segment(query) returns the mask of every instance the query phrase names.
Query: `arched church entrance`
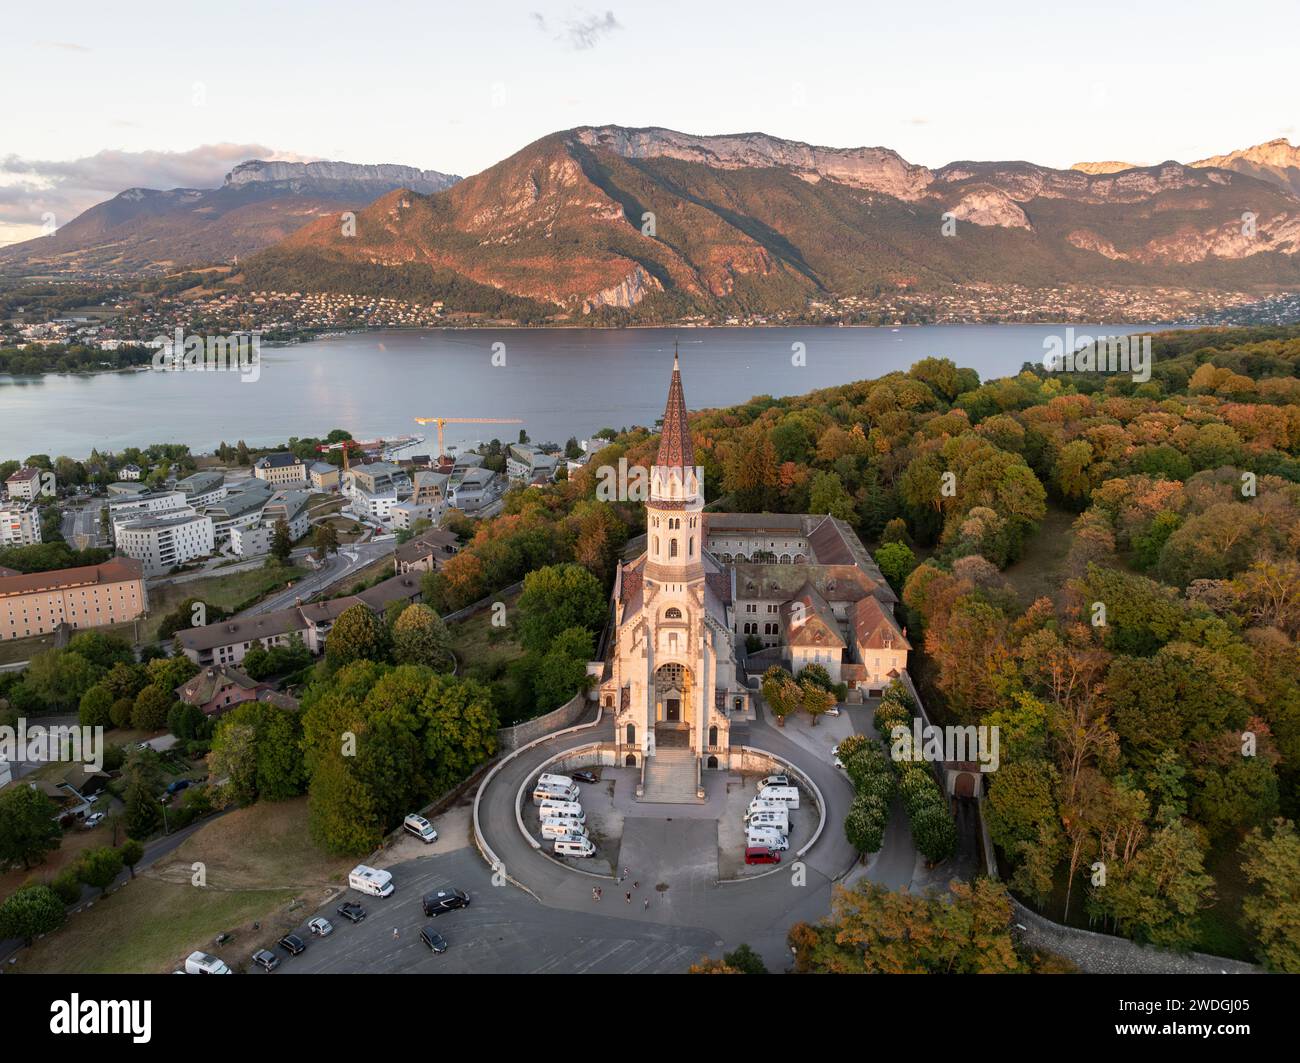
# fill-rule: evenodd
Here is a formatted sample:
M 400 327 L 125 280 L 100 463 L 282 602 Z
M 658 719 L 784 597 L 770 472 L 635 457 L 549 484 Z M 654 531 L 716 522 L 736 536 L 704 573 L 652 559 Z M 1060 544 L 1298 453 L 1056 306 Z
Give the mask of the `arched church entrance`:
M 693 676 L 690 670 L 680 663 L 669 663 L 659 667 L 655 674 L 655 738 L 657 747 L 689 745 L 689 727 L 691 716 L 691 701 L 693 686 Z

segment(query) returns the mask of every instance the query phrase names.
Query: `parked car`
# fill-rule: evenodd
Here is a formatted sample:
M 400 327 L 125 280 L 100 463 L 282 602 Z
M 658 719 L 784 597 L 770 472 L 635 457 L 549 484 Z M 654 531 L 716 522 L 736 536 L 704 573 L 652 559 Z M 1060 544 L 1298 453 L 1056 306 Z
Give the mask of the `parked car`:
M 746 847 L 744 861 L 748 865 L 771 864 L 780 863 L 780 853 L 769 847 L 757 846 Z
M 843 764 L 839 756 L 839 745 L 837 744 L 831 748 L 831 756 L 835 768 L 843 770 Z
M 435 931 L 432 926 L 427 926 L 421 930 L 420 935 L 421 940 L 426 944 L 433 953 L 438 954 L 444 953 L 447 949 L 448 945 L 444 937 Z
M 98 826 L 106 818 L 106 814 L 102 812 L 94 812 L 85 818 L 83 825 L 83 829 L 92 829 Z
M 417 814 L 408 814 L 404 820 L 403 827 L 405 831 L 419 838 L 427 844 L 431 844 L 437 840 L 438 834 L 427 819 Z
M 182 791 L 188 788 L 192 785 L 192 780 L 186 779 L 178 779 L 169 784 L 166 789 L 166 793 L 173 795 Z
M 295 934 L 290 933 L 283 936 L 278 942 L 279 946 L 291 955 L 295 956 L 306 950 L 306 943 L 302 938 Z
M 833 717 L 838 717 L 841 713 L 838 704 L 833 704 L 826 710 L 825 715 Z
M 308 924 L 308 928 L 311 934 L 322 938 L 332 933 L 334 929 L 332 925 L 326 918 L 318 916 L 310 920 Z
M 783 787 L 790 785 L 789 779 L 786 774 L 774 774 L 766 777 L 759 782 L 755 790 L 759 792 L 768 787 L 778 786 Z
M 470 897 L 466 892 L 453 888 L 445 891 L 438 891 L 425 895 L 422 900 L 423 911 L 426 916 L 437 916 L 445 912 L 467 907 L 470 903 Z
M 268 973 L 275 970 L 281 964 L 281 959 L 269 950 L 265 949 L 259 949 L 252 955 L 252 961 L 255 965 L 260 967 Z
M 336 908 L 336 913 L 355 924 L 365 919 L 367 913 L 364 907 L 356 902 L 347 901 L 341 904 Z
M 188 956 L 185 962 L 184 973 L 204 975 L 211 974 L 229 974 L 233 973 L 227 964 L 219 958 L 196 950 Z
M 580 770 L 572 772 L 572 777 L 575 781 L 590 784 L 594 784 L 598 782 L 598 778 L 593 772 L 586 770 Z

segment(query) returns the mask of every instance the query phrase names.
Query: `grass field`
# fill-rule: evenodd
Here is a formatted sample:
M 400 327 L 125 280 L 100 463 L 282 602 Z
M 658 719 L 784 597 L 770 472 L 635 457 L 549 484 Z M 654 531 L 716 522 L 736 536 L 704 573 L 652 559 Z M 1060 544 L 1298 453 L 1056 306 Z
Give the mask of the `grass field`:
M 1016 591 L 1023 605 L 1027 606 L 1039 597 L 1059 598 L 1066 579 L 1066 562 L 1073 539 L 1072 525 L 1077 515 L 1050 506 L 1038 529 L 1027 541 L 1024 555 L 1016 562 L 1005 569 L 1003 575 Z
M 296 580 L 307 574 L 305 569 L 297 567 L 285 568 L 280 567 L 266 568 L 260 566 L 252 569 L 221 574 L 185 582 L 163 584 L 149 588 L 149 618 L 142 627 L 142 637 L 147 641 L 156 641 L 158 628 L 166 615 L 187 599 L 193 598 L 228 610 L 283 587 L 291 580 Z
M 519 594 L 501 598 L 506 608 L 507 625 L 503 627 L 492 626 L 493 611 L 490 607 L 465 620 L 448 626 L 462 674 L 471 671 L 481 674 L 494 675 L 507 664 L 524 655 L 524 648 L 516 641 L 513 627 L 509 622 L 515 611 L 515 607 Z
M 274 941 L 343 884 L 352 859 L 331 857 L 316 849 L 308 839 L 306 798 L 262 804 L 236 811 L 208 823 L 157 864 L 141 872 L 135 881 L 70 917 L 64 927 L 18 955 L 18 972 L 133 973 L 174 971 L 195 948 L 219 955 L 236 970 L 244 969 L 252 952 Z M 206 886 L 201 888 L 192 883 L 196 861 L 206 869 Z M 225 946 L 214 945 L 217 935 L 233 935 Z

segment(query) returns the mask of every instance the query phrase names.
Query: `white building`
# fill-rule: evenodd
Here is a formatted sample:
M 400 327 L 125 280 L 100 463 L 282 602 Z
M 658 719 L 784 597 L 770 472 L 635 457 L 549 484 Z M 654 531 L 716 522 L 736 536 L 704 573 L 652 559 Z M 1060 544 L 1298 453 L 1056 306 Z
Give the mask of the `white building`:
M 197 512 L 187 502 L 185 495 L 179 491 L 146 493 L 135 496 L 124 496 L 112 499 L 108 502 L 109 518 L 116 538 L 118 528 L 123 524 L 152 515 L 177 515 Z
M 179 481 L 176 486 L 179 491 L 183 492 L 189 505 L 199 509 L 218 502 L 226 497 L 227 491 L 222 473 L 210 471 L 203 471 L 194 474 Z
M 143 473 L 141 467 L 133 463 L 129 463 L 121 467 L 118 472 L 119 478 L 123 481 L 133 482 L 141 480 Z
M 23 546 L 38 544 L 42 541 L 40 513 L 34 505 L 18 505 L 11 503 L 0 505 L 0 547 Z
M 118 525 L 116 539 L 118 549 L 122 554 L 140 561 L 145 576 L 162 574 L 193 559 L 212 555 L 214 548 L 214 529 L 211 517 L 192 512 L 145 517 Z
M 230 529 L 230 544 L 234 553 L 241 557 L 253 557 L 269 553 L 273 534 L 272 529 L 264 525 L 249 527 L 235 527 Z
M 17 470 L 7 478 L 6 483 L 8 497 L 13 500 L 33 502 L 41 492 L 42 481 L 41 470 L 29 467 L 24 467 Z
M 307 463 L 290 452 L 279 452 L 265 455 L 253 463 L 253 475 L 258 479 L 277 486 L 284 486 L 308 483 Z
M 310 492 L 303 490 L 278 491 L 266 505 L 262 512 L 262 519 L 265 526 L 272 529 L 277 521 L 284 520 L 289 529 L 291 541 L 296 542 L 308 533 L 310 526 L 308 511 Z

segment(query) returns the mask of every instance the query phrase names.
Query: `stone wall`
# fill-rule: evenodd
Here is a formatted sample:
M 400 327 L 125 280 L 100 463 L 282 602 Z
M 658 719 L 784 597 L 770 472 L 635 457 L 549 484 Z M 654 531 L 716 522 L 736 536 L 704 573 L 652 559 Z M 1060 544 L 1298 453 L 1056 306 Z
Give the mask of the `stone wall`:
M 585 691 L 580 691 L 567 703 L 547 714 L 511 727 L 498 729 L 497 735 L 499 752 L 509 752 L 549 733 L 572 726 L 578 722 L 588 710 L 588 699 Z

